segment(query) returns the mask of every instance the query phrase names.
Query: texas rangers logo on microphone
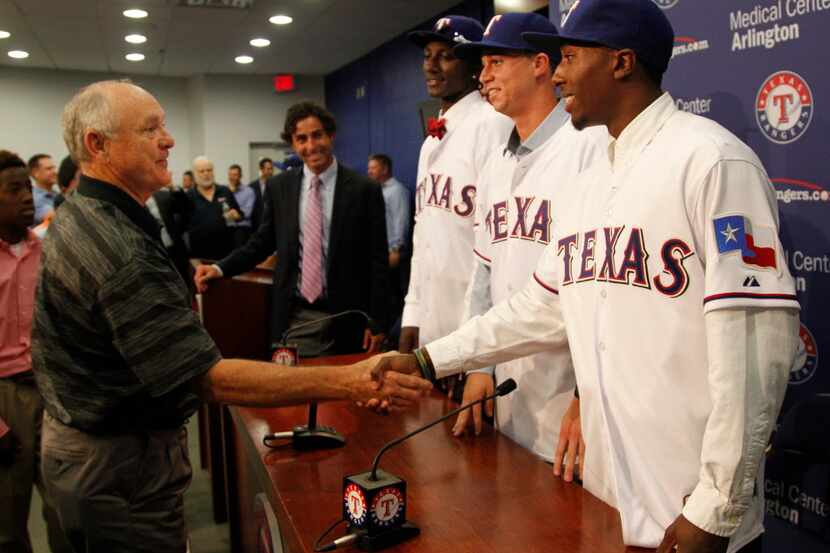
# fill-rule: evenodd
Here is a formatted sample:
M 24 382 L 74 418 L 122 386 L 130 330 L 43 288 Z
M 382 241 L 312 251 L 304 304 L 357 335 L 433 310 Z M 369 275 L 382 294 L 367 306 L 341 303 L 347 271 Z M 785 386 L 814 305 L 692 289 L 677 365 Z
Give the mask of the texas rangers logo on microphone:
M 754 268 L 764 268 L 777 269 L 777 253 L 775 247 L 775 237 L 771 229 L 763 228 L 753 229 L 750 219 L 742 215 L 727 215 L 713 219 L 714 231 L 719 255 L 729 255 L 738 252 L 745 264 Z
M 757 94 L 756 101 L 756 122 L 766 137 L 773 142 L 780 144 L 787 144 L 798 140 L 808 129 L 812 118 L 814 98 L 811 90 L 805 79 L 798 74 L 791 71 L 784 70 L 774 73 L 765 79 Z
M 404 504 L 404 498 L 400 491 L 394 487 L 386 487 L 378 492 L 373 499 L 370 514 L 373 522 L 378 526 L 382 527 L 395 525 L 403 522 Z
M 350 524 L 357 527 L 361 527 L 366 520 L 368 510 L 365 496 L 362 489 L 353 483 L 345 487 L 344 496 L 344 510 L 349 520 Z

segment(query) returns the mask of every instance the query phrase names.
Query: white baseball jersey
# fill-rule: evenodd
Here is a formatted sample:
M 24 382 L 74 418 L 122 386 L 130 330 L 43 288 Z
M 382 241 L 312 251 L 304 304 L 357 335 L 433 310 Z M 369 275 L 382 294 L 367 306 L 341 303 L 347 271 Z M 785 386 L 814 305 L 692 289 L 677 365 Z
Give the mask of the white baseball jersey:
M 607 162 L 604 153 L 608 134 L 603 126 L 580 132 L 573 128 L 563 103 L 559 103 L 521 146 L 514 132 L 509 143 L 499 146 L 490 157 L 482 172 L 476 219 L 476 256 L 478 263 L 467 296 L 466 318 L 486 312 L 490 305 L 504 300 L 523 287 L 531 276 L 545 247 L 551 240 L 551 206 L 556 189 L 570 185 L 580 171 L 594 161 Z M 546 460 L 551 461 L 555 450 L 561 419 L 572 399 L 575 380 L 569 351 L 540 353 L 496 366 L 496 381 L 512 378 L 519 384 L 516 392 L 497 399 L 496 422 L 501 432 Z
M 510 119 L 498 113 L 483 99 L 478 91 L 474 91 L 455 103 L 443 116 L 447 131 L 443 138 L 427 137 L 422 146 L 419 159 L 416 193 L 416 208 L 410 282 L 402 318 L 402 326 L 420 327 L 420 342 L 424 343 L 441 337 L 456 329 L 461 324 L 464 298 L 473 266 L 473 228 L 479 175 L 489 153 L 506 139 L 512 127 Z
M 581 398 L 582 431 L 587 446 L 584 487 L 619 510 L 625 544 L 650 547 L 658 546 L 668 525 L 682 512 L 691 522 L 712 533 L 731 535 L 730 551 L 738 550 L 761 532 L 763 489 L 753 478 L 786 387 L 786 375 L 795 350 L 798 302 L 778 237 L 778 213 L 773 189 L 757 156 L 727 130 L 705 118 L 678 111 L 668 93 L 663 95 L 631 122 L 608 150 L 611 165 L 595 163 L 559 194 L 553 208 L 554 232 L 531 282 L 524 290 L 427 348 L 440 377 L 550 347 L 570 346 Z M 779 330 L 781 317 L 761 328 L 759 314 L 790 316 L 794 323 L 780 344 L 766 338 L 768 329 Z M 753 322 L 729 326 L 730 319 L 744 315 Z M 757 382 L 748 376 L 755 371 L 762 373 Z M 778 372 L 765 372 L 773 364 Z

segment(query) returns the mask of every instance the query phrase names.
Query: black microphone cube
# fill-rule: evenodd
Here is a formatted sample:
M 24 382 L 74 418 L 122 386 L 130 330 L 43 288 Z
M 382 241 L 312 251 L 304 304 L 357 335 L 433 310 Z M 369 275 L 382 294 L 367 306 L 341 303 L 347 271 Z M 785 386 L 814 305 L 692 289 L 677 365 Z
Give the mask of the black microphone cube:
M 401 526 L 406 522 L 406 482 L 398 477 L 378 469 L 376 474 L 377 480 L 371 480 L 371 471 L 344 477 L 343 508 L 343 514 L 344 518 L 352 528 L 363 530 L 370 536 L 382 533 Z

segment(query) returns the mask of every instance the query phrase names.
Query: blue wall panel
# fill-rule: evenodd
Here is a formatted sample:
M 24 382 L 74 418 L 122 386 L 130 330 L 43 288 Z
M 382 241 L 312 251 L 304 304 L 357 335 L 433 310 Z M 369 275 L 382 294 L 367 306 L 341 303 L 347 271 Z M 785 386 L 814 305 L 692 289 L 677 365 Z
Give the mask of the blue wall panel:
M 335 146 L 336 155 L 341 162 L 359 171 L 365 172 L 370 153 L 386 153 L 393 159 L 395 176 L 414 191 L 418 154 L 423 138 L 418 110 L 419 103 L 429 99 L 421 70 L 422 51 L 407 40 L 404 35 L 387 42 L 363 57 L 326 76 L 325 83 L 326 106 L 337 116 L 339 130 Z M 470 16 L 485 22 L 493 15 L 492 0 L 467 0 L 445 13 Z M 439 16 L 417 27 L 428 29 Z

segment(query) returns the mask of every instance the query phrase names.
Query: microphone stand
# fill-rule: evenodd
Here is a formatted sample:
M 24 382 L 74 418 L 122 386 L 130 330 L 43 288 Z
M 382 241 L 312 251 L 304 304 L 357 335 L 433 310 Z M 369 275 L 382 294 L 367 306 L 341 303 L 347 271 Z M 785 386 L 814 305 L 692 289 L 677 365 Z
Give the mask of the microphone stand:
M 331 449 L 345 446 L 346 441 L 345 437 L 338 433 L 333 426 L 317 426 L 317 415 L 318 405 L 315 400 L 309 403 L 308 420 L 307 424 L 294 427 L 290 430 L 268 434 L 263 438 L 263 444 L 268 447 L 277 447 L 277 441 L 290 439 L 292 445 L 295 449 L 302 450 Z M 292 365 L 298 364 L 299 358 L 299 352 L 287 345 L 287 340 L 290 334 L 300 329 L 347 315 L 355 314 L 363 316 L 366 320 L 369 327 L 374 330 L 374 321 L 364 312 L 360 310 L 348 310 L 335 314 L 306 322 L 286 330 L 283 334 L 277 348 L 285 352 L 293 349 L 292 359 Z

